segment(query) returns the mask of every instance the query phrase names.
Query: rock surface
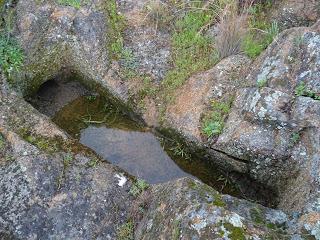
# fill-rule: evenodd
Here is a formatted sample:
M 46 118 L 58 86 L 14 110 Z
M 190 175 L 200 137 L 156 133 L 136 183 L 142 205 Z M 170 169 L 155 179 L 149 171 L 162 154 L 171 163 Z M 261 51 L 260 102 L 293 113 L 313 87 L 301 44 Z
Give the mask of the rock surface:
M 160 236 L 167 237 L 173 236 L 185 239 L 207 239 L 214 235 L 219 239 L 241 239 L 245 236 L 253 238 L 268 236 L 273 236 L 281 238 L 283 231 L 288 231 L 288 218 L 282 211 L 268 209 L 257 204 L 225 195 L 221 195 L 210 187 L 191 179 L 183 179 L 164 184 L 151 186 L 137 198 L 131 195 L 132 179 L 122 171 L 105 162 L 100 162 L 96 156 L 75 144 L 46 117 L 34 110 L 31 106 L 2 85 L 0 110 L 1 114 L 0 129 L 0 190 L 0 239 L 114 239 L 120 236 L 122 227 L 129 221 L 135 220 L 135 239 L 156 239 Z M 142 202 L 144 209 L 142 215 L 138 218 L 136 212 Z M 43 125 L 33 125 L 35 120 Z M 161 226 L 156 221 L 161 221 Z M 134 232 L 129 232 L 129 237 Z
M 320 93 L 320 21 L 310 27 L 291 28 L 283 32 L 259 58 L 250 64 L 248 59 L 239 55 L 225 59 L 208 71 L 194 75 L 174 93 L 176 98 L 165 110 L 163 124 L 159 122 L 161 104 L 159 99 L 147 99 L 145 118 L 150 125 L 173 129 L 186 139 L 187 144 L 196 144 L 205 149 L 210 160 L 227 171 L 245 173 L 253 179 L 275 190 L 280 198 L 279 208 L 285 212 L 267 209 L 256 204 L 221 195 L 203 185 L 188 179 L 150 187 L 148 191 L 149 195 L 143 214 L 136 223 L 136 238 L 152 239 L 161 235 L 163 239 L 174 237 L 185 239 L 208 239 L 208 235 L 221 239 L 302 239 L 301 233 L 320 240 L 319 176 L 320 144 L 320 103 L 318 98 Z M 122 180 L 124 172 L 106 163 L 96 163 L 94 154 L 83 151 L 46 117 L 40 114 L 16 94 L 6 87 L 5 81 L 1 78 L 0 89 L 0 190 L 0 236 L 4 238 L 51 239 L 114 239 L 122 225 L 132 219 L 132 209 L 143 196 L 136 199 L 129 194 L 132 182 L 128 176 L 125 186 L 119 186 L 119 176 Z M 139 92 L 139 82 L 126 82 L 120 75 L 121 61 L 111 61 L 108 50 L 110 23 L 106 9 L 106 1 L 96 0 L 77 9 L 69 6 L 63 6 L 54 1 L 24 0 L 17 3 L 17 20 L 14 34 L 21 44 L 26 54 L 25 68 L 13 77 L 15 88 L 18 92 L 27 95 L 37 90 L 41 84 L 66 70 L 80 77 L 88 85 L 94 86 L 98 85 L 125 104 L 138 105 L 131 102 L 131 97 Z M 168 32 L 160 30 L 155 33 L 157 37 L 153 37 L 154 28 L 144 22 L 144 7 L 147 1 L 134 1 L 124 0 L 118 2 L 122 12 L 130 23 L 125 33 L 125 45 L 138 56 L 138 70 L 152 76 L 152 83 L 159 84 L 169 66 L 170 46 L 168 42 Z M 233 96 L 234 101 L 221 135 L 208 139 L 201 133 L 201 122 L 212 100 L 224 100 Z M 288 21 L 283 20 L 284 28 L 309 24 L 318 20 L 317 1 L 288 1 L 281 2 L 293 13 L 286 15 Z M 253 209 L 258 209 L 258 221 L 250 213 Z

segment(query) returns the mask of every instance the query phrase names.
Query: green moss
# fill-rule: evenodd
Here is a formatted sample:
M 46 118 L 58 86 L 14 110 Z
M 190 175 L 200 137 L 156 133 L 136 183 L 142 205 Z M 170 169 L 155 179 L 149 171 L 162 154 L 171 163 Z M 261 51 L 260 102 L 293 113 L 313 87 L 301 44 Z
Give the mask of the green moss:
M 262 225 L 260 224 L 265 224 L 265 221 L 262 213 L 260 209 L 258 208 L 254 208 L 250 209 L 250 215 L 252 220 L 257 224 Z
M 178 240 L 180 237 L 180 227 L 181 221 L 179 220 L 174 220 L 173 225 L 173 227 L 172 240 Z
M 89 168 L 93 168 L 96 167 L 99 162 L 99 159 L 97 158 L 94 158 L 90 159 L 90 160 L 87 164 L 87 165 Z
M 222 196 L 218 193 L 217 192 L 214 196 L 213 206 L 214 205 L 220 207 L 225 207 L 226 205 L 226 203 L 222 200 Z
M 229 233 L 230 232 L 228 236 L 231 240 L 246 240 L 245 233 L 244 229 L 239 227 L 236 227 L 229 223 L 224 223 L 223 225 L 226 229 Z
M 30 135 L 26 132 L 21 134 L 24 139 L 25 140 L 33 145 L 34 145 L 39 149 L 46 152 L 51 153 L 56 152 L 58 149 L 57 142 L 51 139 L 39 136 L 34 135 Z
M 261 79 L 257 81 L 257 86 L 260 88 L 267 86 L 267 84 L 268 80 L 266 79 Z
M 300 138 L 300 134 L 299 132 L 296 132 L 292 133 L 290 140 L 290 146 L 292 147 L 299 142 L 301 137 Z
M 266 224 L 267 228 L 274 230 L 278 228 L 277 227 L 276 224 L 272 223 L 268 223 Z
M 5 146 L 6 146 L 6 142 L 5 139 L 1 133 L 0 134 L 0 150 L 4 150 Z

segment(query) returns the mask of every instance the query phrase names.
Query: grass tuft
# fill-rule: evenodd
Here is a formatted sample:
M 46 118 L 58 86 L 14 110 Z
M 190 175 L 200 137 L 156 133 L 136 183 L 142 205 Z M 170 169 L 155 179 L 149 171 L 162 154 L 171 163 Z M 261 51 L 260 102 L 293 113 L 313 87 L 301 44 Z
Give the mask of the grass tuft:
M 117 230 L 117 240 L 133 240 L 134 238 L 134 224 L 132 220 L 130 220 L 120 226 Z
M 62 5 L 74 7 L 76 9 L 80 9 L 81 7 L 81 0 L 58 0 L 58 3 Z
M 195 10 L 193 11 L 188 11 L 180 18 L 176 21 L 174 27 L 175 31 L 172 36 L 171 43 L 172 41 L 172 56 L 171 54 L 173 68 L 167 72 L 167 74 L 162 84 L 166 91 L 170 91 L 179 87 L 194 73 L 205 70 L 218 61 L 214 51 L 211 38 L 203 34 L 201 31 L 204 26 L 211 22 L 214 17 L 213 12 L 205 10 Z
M 273 41 L 280 31 L 279 27 L 277 22 L 269 22 L 267 15 L 268 10 L 272 7 L 271 1 L 266 1 L 265 3 L 261 3 L 257 4 L 251 6 L 248 11 L 249 15 L 249 30 L 242 43 L 242 48 L 245 54 L 251 58 L 255 58 L 259 56 Z
M 15 71 L 19 71 L 23 65 L 24 58 L 24 54 L 23 51 L 15 40 L 11 38 L 6 37 L 8 36 L 1 35 L 0 38 L 0 66 L 7 77 L 10 79 L 13 72 Z
M 219 18 L 219 22 L 217 25 L 217 29 L 218 33 L 215 40 L 215 46 L 218 53 L 220 59 L 222 59 L 232 55 L 239 54 L 241 51 L 241 46 L 246 34 L 247 34 L 247 30 L 248 14 L 244 11 L 239 9 L 239 5 L 237 1 L 232 1 L 231 3 L 227 4 L 220 14 Z
M 149 188 L 149 184 L 145 181 L 141 179 L 139 179 L 133 183 L 130 189 L 129 193 L 135 197 L 139 196 L 140 194 L 148 188 Z

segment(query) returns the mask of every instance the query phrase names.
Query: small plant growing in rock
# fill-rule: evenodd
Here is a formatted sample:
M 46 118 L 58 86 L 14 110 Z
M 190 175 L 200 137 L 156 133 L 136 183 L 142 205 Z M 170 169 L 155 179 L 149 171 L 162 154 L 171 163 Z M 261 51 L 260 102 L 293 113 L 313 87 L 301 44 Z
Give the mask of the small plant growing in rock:
M 298 96 L 303 96 L 306 91 L 306 86 L 304 82 L 300 82 L 298 86 L 297 86 L 295 90 L 295 94 Z
M 94 158 L 90 159 L 90 160 L 87 164 L 87 165 L 89 168 L 93 168 L 96 167 L 99 162 L 99 159 L 95 158 Z
M 69 153 L 65 155 L 63 159 L 63 164 L 65 168 L 69 167 L 69 166 L 73 160 L 73 155 L 70 153 Z
M 179 156 L 186 159 L 190 159 L 191 157 L 191 155 L 187 152 L 186 148 L 182 144 L 178 142 L 175 146 L 170 148 L 170 149 L 173 153 L 174 155 Z
M 292 147 L 300 141 L 300 133 L 298 132 L 296 132 L 292 134 L 290 140 L 290 146 Z
M 134 224 L 132 220 L 130 220 L 118 227 L 117 232 L 117 240 L 133 240 L 134 238 Z
M 303 35 L 300 35 L 296 36 L 293 40 L 293 42 L 296 47 L 300 47 L 304 42 L 304 36 Z
M 268 79 L 259 79 L 257 82 L 257 86 L 260 88 L 262 88 L 266 86 L 268 81 L 266 80 Z
M 90 102 L 94 102 L 97 98 L 97 96 L 95 95 L 89 95 L 85 97 L 87 98 L 86 99 Z
M 145 181 L 141 179 L 139 179 L 133 183 L 130 189 L 129 193 L 135 197 L 139 196 L 140 194 L 148 188 L 149 188 L 149 184 Z
M 5 139 L 2 135 L 1 133 L 0 136 L 0 150 L 3 150 L 5 147 Z
M 224 123 L 225 119 L 229 113 L 231 108 L 231 105 L 232 101 L 225 103 L 217 102 L 213 101 L 211 106 L 212 110 L 211 109 L 211 114 L 204 119 L 204 124 L 202 130 L 203 133 L 208 137 L 216 136 L 221 134 L 223 130 L 224 126 Z
M 18 45 L 16 41 L 11 38 L 2 35 L 1 37 L 0 35 L 0 65 L 3 71 L 9 79 L 10 79 L 12 72 L 20 70 L 23 64 L 24 56 L 24 54 L 22 50 Z
M 309 97 L 315 100 L 320 100 L 320 95 L 317 94 L 313 91 L 307 88 L 306 84 L 304 82 L 300 82 L 296 88 L 295 89 L 295 94 L 296 96 L 300 96 Z
M 73 7 L 76 9 L 80 9 L 81 5 L 81 0 L 58 0 L 58 2 L 59 4 Z

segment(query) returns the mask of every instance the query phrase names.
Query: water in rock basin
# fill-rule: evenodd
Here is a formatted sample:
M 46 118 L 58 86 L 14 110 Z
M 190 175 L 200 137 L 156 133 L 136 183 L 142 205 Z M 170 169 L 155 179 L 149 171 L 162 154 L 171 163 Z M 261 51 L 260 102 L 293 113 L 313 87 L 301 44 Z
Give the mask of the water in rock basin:
M 105 159 L 115 164 L 133 175 L 146 180 L 150 183 L 159 183 L 186 176 L 192 177 L 180 169 L 162 148 L 161 144 L 153 134 L 149 132 L 127 131 L 125 130 L 108 128 L 104 126 L 90 126 L 87 128 L 82 130 L 81 133 L 80 142 L 84 145 L 92 149 Z
M 189 154 L 186 148 L 180 143 L 172 139 L 157 135 L 153 133 L 148 129 L 132 119 L 117 106 L 112 104 L 103 97 L 91 93 L 78 82 L 61 79 L 55 79 L 47 82 L 39 89 L 38 93 L 29 100 L 39 111 L 51 117 L 54 122 L 72 136 L 78 139 L 84 145 L 90 148 L 107 161 L 116 165 L 123 169 L 132 175 L 144 179 L 150 183 L 156 183 L 165 182 L 187 176 L 198 179 L 217 189 L 225 193 L 237 196 L 241 195 L 236 185 L 232 184 L 217 168 L 209 163 Z
M 234 195 L 239 195 L 237 188 L 223 177 L 221 173 L 213 166 L 203 161 L 188 154 L 185 148 L 173 140 L 155 136 L 149 129 L 140 125 L 121 112 L 116 106 L 112 105 L 102 97 L 96 96 L 81 96 L 67 104 L 54 114 L 53 121 L 63 129 L 73 136 L 79 139 L 82 144 L 90 148 L 107 161 L 112 163 L 125 170 L 132 175 L 144 179 L 150 183 L 156 183 L 165 182 L 187 176 L 198 179 L 223 192 Z

